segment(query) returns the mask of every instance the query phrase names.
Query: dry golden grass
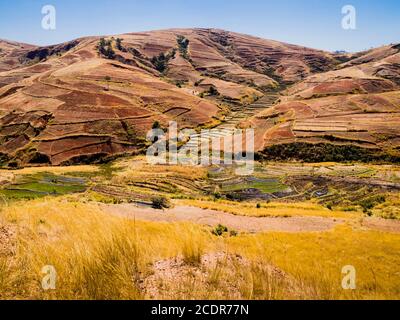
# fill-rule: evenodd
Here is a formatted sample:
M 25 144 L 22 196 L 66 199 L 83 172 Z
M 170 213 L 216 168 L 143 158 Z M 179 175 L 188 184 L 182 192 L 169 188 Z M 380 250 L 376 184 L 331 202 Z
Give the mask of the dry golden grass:
M 198 225 L 178 223 L 173 224 L 141 222 L 108 215 L 101 211 L 98 205 L 81 203 L 72 197 L 55 198 L 16 203 L 1 210 L 0 230 L 14 230 L 8 236 L 15 247 L 13 254 L 5 255 L 0 252 L 0 298 L 7 299 L 139 299 L 147 297 L 141 285 L 143 279 L 152 273 L 151 263 L 179 256 L 192 265 L 197 264 L 203 254 L 223 251 L 234 255 L 238 254 L 246 258 L 250 265 L 232 264 L 218 266 L 211 270 L 204 281 L 199 281 L 196 277 L 177 279 L 173 285 L 177 288 L 193 288 L 177 296 L 166 295 L 167 298 L 235 298 L 238 291 L 244 299 L 274 299 L 293 298 L 314 299 L 353 298 L 400 298 L 400 277 L 398 273 L 400 262 L 400 235 L 373 231 L 353 230 L 349 227 L 340 227 L 331 232 L 290 234 L 274 233 L 251 235 L 240 235 L 236 237 L 215 237 L 205 228 Z M 341 289 L 341 267 L 351 264 L 357 268 L 357 290 L 350 292 Z M 57 271 L 57 290 L 45 291 L 41 288 L 42 268 L 47 265 L 53 265 Z M 276 277 L 268 271 L 271 264 L 284 271 L 285 278 Z M 7 244 L 2 234 L 0 240 L 1 246 Z
M 147 165 L 138 169 L 136 168 L 133 170 L 128 170 L 119 174 L 118 177 L 125 177 L 128 179 L 131 177 L 146 177 L 150 175 L 154 176 L 165 175 L 173 176 L 176 175 L 182 175 L 188 178 L 194 179 L 198 179 L 206 177 L 206 170 L 202 168 L 198 167 L 185 166 L 171 165 L 161 165 L 153 166 Z
M 32 201 L 8 207 L 2 209 L 3 225 L 16 227 L 18 231 L 15 239 L 17 251 L 13 257 L 1 257 L 2 275 L 0 293 L 1 298 L 33 298 L 45 299 L 49 298 L 74 299 L 137 299 L 143 297 L 137 286 L 140 272 L 146 272 L 148 264 L 154 261 L 179 255 L 183 253 L 189 258 L 203 252 L 202 244 L 211 244 L 211 235 L 200 228 L 182 224 L 164 225 L 133 221 L 109 216 L 99 210 L 97 206 L 68 201 L 67 198 Z M 41 290 L 42 266 L 53 265 L 58 271 L 57 291 L 48 293 Z M 188 242 L 192 240 L 196 248 L 188 248 Z
M 393 193 L 386 196 L 386 201 L 383 203 L 378 205 L 372 209 L 372 212 L 374 216 L 381 217 L 387 219 L 400 219 L 400 195 L 399 193 L 393 194 Z
M 54 174 L 63 174 L 79 172 L 85 173 L 96 172 L 100 170 L 101 169 L 97 166 L 91 165 L 76 165 L 78 166 L 74 166 L 46 167 L 27 167 L 22 169 L 12 170 L 1 170 L 0 168 L 0 175 L 3 173 L 9 173 L 21 175 L 29 175 L 46 172 L 50 172 Z
M 129 186 L 132 191 L 143 193 L 150 192 L 160 192 L 172 195 L 188 195 L 201 193 L 203 187 L 206 182 L 207 176 L 207 169 L 202 167 L 193 166 L 171 165 L 152 165 L 146 162 L 146 160 L 139 158 L 135 158 L 128 162 L 121 162 L 117 164 L 119 169 L 110 180 L 112 184 L 117 185 Z
M 295 234 L 275 233 L 251 235 L 228 239 L 228 243 L 231 250 L 251 259 L 261 258 L 271 262 L 293 277 L 299 287 L 298 293 L 300 298 L 323 299 L 400 299 L 400 277 L 399 273 L 400 257 L 400 234 L 393 234 L 367 230 L 354 230 L 348 226 L 338 226 L 334 231 L 320 233 L 301 233 Z M 344 275 L 341 274 L 342 266 L 351 265 L 356 268 L 356 279 L 357 290 L 342 290 L 341 282 Z
M 138 179 L 149 178 L 172 177 L 183 177 L 192 180 L 205 179 L 207 176 L 207 169 L 203 167 L 195 166 L 169 165 L 153 165 L 146 162 L 146 160 L 140 157 L 136 157 L 135 159 L 130 162 L 125 161 L 121 162 L 116 165 L 120 167 L 120 170 L 113 179 L 113 182 L 118 183 L 123 183 L 131 181 Z
M 177 201 L 179 204 L 198 207 L 204 209 L 216 210 L 237 215 L 260 217 L 281 217 L 304 216 L 330 217 L 337 218 L 355 218 L 360 217 L 359 213 L 352 212 L 352 213 L 334 210 L 330 210 L 318 204 L 312 202 L 286 203 L 282 202 L 264 203 L 261 204 L 261 208 L 257 208 L 255 203 L 241 203 L 224 200 L 211 201 L 203 200 L 196 200 L 186 199 Z

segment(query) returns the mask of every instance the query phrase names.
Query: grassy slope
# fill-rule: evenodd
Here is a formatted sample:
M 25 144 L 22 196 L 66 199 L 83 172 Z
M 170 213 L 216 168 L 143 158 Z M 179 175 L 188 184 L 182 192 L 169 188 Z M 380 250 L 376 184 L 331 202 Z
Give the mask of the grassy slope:
M 208 229 L 190 224 L 175 224 L 147 223 L 109 216 L 102 213 L 96 205 L 80 203 L 70 197 L 53 199 L 43 199 L 19 203 L 2 209 L 2 229 L 14 230 L 10 239 L 14 246 L 14 255 L 0 255 L 0 298 L 135 299 L 144 297 L 139 280 L 150 273 L 149 263 L 181 255 L 190 261 L 204 253 L 224 250 L 247 257 L 256 268 L 236 266 L 234 279 L 237 283 L 237 288 L 245 298 L 306 298 L 399 298 L 400 279 L 396 273 L 399 265 L 400 235 L 394 234 L 352 229 L 348 226 L 342 226 L 330 232 L 293 234 L 275 233 L 248 235 L 225 238 L 212 236 Z M 192 282 L 192 290 L 181 294 L 180 298 L 229 298 L 229 292 L 218 279 L 224 275 L 213 272 L 209 282 Z M 341 289 L 341 268 L 349 263 L 357 268 L 357 290 L 349 292 Z M 44 292 L 41 288 L 42 267 L 51 264 L 56 268 L 58 274 L 57 291 Z M 266 283 L 267 279 L 260 270 L 271 263 L 283 270 L 291 281 Z M 188 279 L 178 279 L 176 285 L 183 284 Z
M 358 218 L 360 215 L 356 213 L 348 213 L 341 211 L 333 211 L 310 201 L 309 202 L 293 203 L 266 203 L 260 204 L 260 208 L 257 208 L 255 203 L 241 203 L 223 200 L 214 201 L 192 200 L 180 200 L 178 203 L 202 208 L 221 211 L 238 215 L 261 217 L 280 217 L 303 216 L 336 217 L 334 218 Z

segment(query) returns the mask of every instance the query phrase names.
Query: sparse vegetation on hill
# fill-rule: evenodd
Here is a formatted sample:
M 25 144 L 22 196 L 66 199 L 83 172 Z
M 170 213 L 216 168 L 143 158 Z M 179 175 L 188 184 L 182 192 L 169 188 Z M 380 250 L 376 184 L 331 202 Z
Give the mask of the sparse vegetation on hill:
M 395 156 L 388 154 L 376 149 L 368 149 L 351 145 L 339 145 L 323 143 L 314 144 L 298 142 L 296 143 L 271 145 L 258 154 L 262 159 L 271 160 L 280 160 L 284 161 L 293 160 L 302 160 L 306 162 L 346 162 L 350 161 L 371 162 L 377 161 L 390 162 L 400 162 L 400 157 Z
M 323 151 L 336 153 L 325 160 L 350 161 L 357 158 L 369 158 L 369 152 L 357 151 L 356 148 L 380 150 L 373 158 L 384 161 L 397 161 L 399 133 L 397 124 L 400 120 L 398 96 L 399 84 L 398 51 L 393 44 L 358 54 L 336 54 L 262 39 L 221 30 L 195 29 L 191 30 L 173 30 L 126 34 L 100 38 L 88 37 L 53 46 L 40 47 L 22 46 L 1 41 L 0 74 L 3 86 L 0 90 L 0 110 L 4 116 L 0 121 L 2 126 L 0 155 L 4 165 L 53 164 L 94 160 L 137 152 L 155 119 L 178 120 L 182 127 L 196 129 L 215 124 L 222 114 L 235 126 L 255 127 L 257 152 L 272 145 L 302 142 L 316 144 L 326 141 L 333 145 L 340 144 L 352 145 L 353 151 L 328 146 Z M 32 128 L 33 121 L 27 119 L 39 110 L 47 112 L 52 116 L 51 122 Z M 136 132 L 135 146 L 121 122 L 120 117 Z M 113 90 L 107 90 L 111 84 L 104 90 L 104 78 L 108 74 L 113 80 Z M 12 120 L 14 108 L 21 103 L 24 107 L 18 111 L 18 119 Z M 294 149 L 310 159 L 318 158 L 306 153 L 301 147 Z M 252 103 L 264 94 L 269 102 Z M 38 151 L 26 156 L 31 148 Z M 94 157 L 94 147 L 100 151 Z M 6 73 L 13 68 L 19 72 Z M 199 103 L 199 98 L 210 98 Z M 390 156 L 381 156 L 382 150 Z M 22 129 L 29 122 L 29 127 Z
M 0 166 L 7 168 L 0 171 L 0 299 L 373 299 L 399 299 L 400 205 L 400 100 L 399 47 L 391 45 L 357 54 L 331 53 L 214 29 L 193 29 L 132 33 L 111 37 L 90 37 L 55 46 L 37 47 L 0 41 Z M 254 128 L 257 157 L 252 175 L 237 175 L 238 165 L 182 166 L 170 153 L 171 164 L 153 165 L 143 154 L 151 142 L 146 139 L 148 129 L 165 129 L 169 121 L 177 121 L 179 128 L 200 130 L 204 128 L 222 129 L 216 136 L 237 128 Z M 42 268 L 50 264 L 57 270 L 57 290 L 45 291 L 41 288 Z M 350 264 L 357 269 L 357 290 L 342 290 L 342 267 Z M 91 166 L 72 166 L 84 163 Z
M 99 53 L 109 59 L 114 59 L 115 57 L 115 52 L 113 48 L 113 41 L 112 39 L 108 40 L 101 38 L 98 45 L 98 49 Z

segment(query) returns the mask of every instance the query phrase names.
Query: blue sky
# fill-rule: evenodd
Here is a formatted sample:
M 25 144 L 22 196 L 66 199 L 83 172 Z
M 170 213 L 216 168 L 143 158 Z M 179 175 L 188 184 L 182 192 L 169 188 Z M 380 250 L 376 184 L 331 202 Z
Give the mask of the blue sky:
M 178 27 L 215 27 L 320 49 L 335 50 L 358 51 L 394 42 L 400 42 L 400 0 L 394 0 L 234 0 L 79 0 L 0 0 L 0 38 L 42 45 L 59 43 L 82 36 L 93 35 L 103 35 Z M 54 5 L 57 11 L 57 30 L 43 30 L 41 26 L 42 15 L 41 9 L 46 4 Z M 357 9 L 357 30 L 344 30 L 341 26 L 342 15 L 341 8 L 349 3 Z

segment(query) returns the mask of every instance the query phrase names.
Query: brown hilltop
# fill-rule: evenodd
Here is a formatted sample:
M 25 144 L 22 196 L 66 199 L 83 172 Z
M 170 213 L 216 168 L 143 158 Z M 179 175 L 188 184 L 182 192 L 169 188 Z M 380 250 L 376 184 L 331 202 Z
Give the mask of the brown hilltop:
M 0 39 L 0 72 L 6 71 L 17 68 L 21 67 L 21 58 L 26 55 L 29 51 L 33 50 L 37 47 L 31 45 L 4 40 Z M 0 87 L 2 84 L 0 81 Z
M 354 55 L 337 55 L 326 52 L 216 29 L 172 29 L 158 31 L 131 33 L 106 37 L 100 46 L 101 37 L 87 37 L 52 46 L 38 47 L 0 40 L 0 161 L 2 165 L 61 164 L 98 161 L 109 157 L 141 151 L 146 144 L 145 134 L 157 120 L 163 126 L 173 119 L 183 128 L 195 128 L 215 125 L 231 109 L 245 111 L 248 105 L 265 95 L 274 95 L 282 91 L 281 104 L 265 110 L 244 123 L 256 127 L 258 149 L 262 151 L 271 144 L 296 141 L 318 142 L 326 131 L 326 124 L 343 123 L 340 117 L 350 113 L 355 115 L 354 124 L 348 126 L 348 137 L 341 124 L 339 141 L 368 147 L 385 139 L 398 144 L 397 130 L 385 130 L 389 125 L 397 129 L 398 87 L 398 51 L 395 45 Z M 308 121 L 321 117 L 325 120 L 317 131 L 307 129 Z M 375 129 L 373 136 L 380 138 L 376 141 L 369 136 L 368 122 Z

